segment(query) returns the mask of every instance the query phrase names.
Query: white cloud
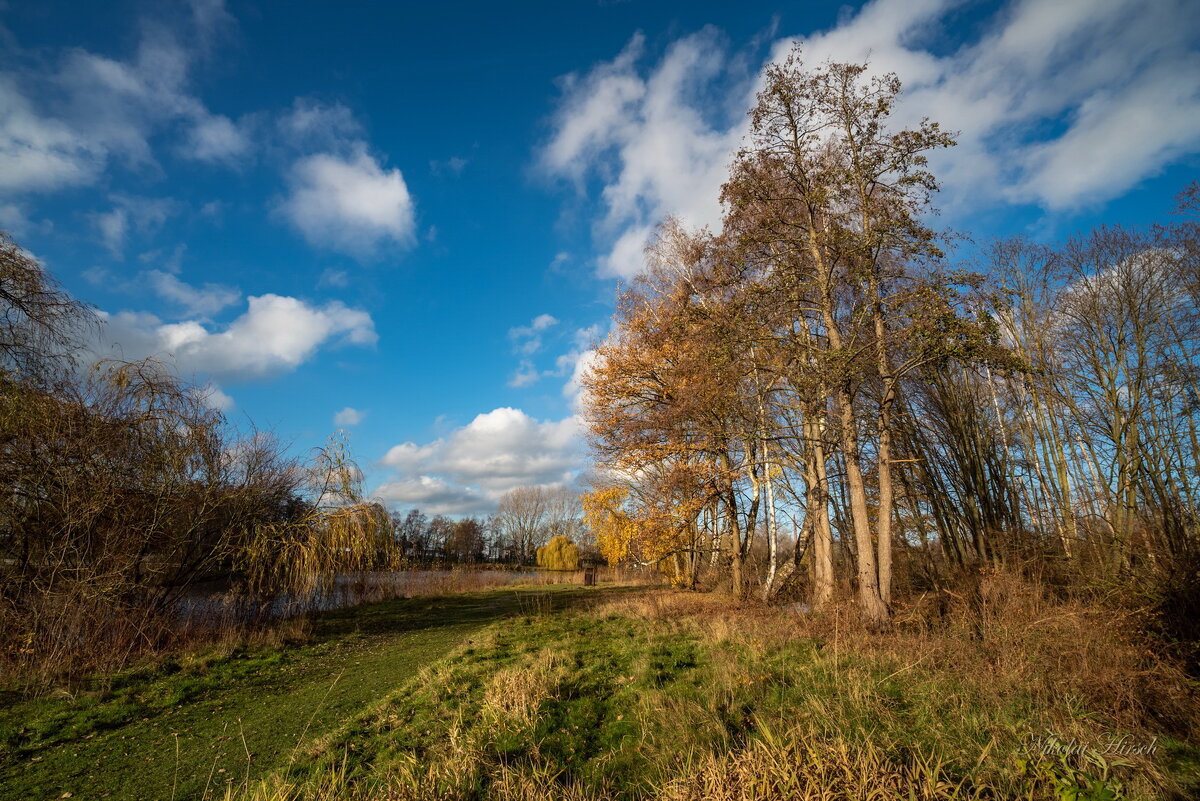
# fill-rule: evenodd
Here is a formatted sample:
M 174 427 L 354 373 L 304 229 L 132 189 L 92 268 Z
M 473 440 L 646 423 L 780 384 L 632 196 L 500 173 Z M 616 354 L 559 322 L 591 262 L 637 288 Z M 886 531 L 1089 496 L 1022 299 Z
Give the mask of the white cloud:
M 572 343 L 571 349 L 555 358 L 555 368 L 540 370 L 534 363 L 532 355 L 541 350 L 542 344 L 538 333 L 558 323 L 557 319 L 543 313 L 528 326 L 510 329 L 509 335 L 515 344 L 515 350 L 523 355 L 518 366 L 507 383 L 511 387 L 518 388 L 532 384 L 547 376 L 572 376 L 579 368 L 580 359 L 590 358 L 592 347 L 603 328 L 599 324 L 575 330 L 570 336 Z M 570 382 L 563 393 L 574 407 L 578 392 L 570 388 Z
M 460 176 L 465 168 L 469 164 L 469 159 L 457 156 L 453 156 L 445 160 L 430 160 L 430 169 L 433 174 L 437 176 L 448 174 L 456 178 Z
M 102 243 L 114 258 L 119 259 L 123 258 L 126 235 L 129 227 L 129 214 L 127 208 L 117 207 L 106 213 L 95 214 L 92 218 L 100 234 Z
M 345 288 L 350 285 L 350 281 L 349 274 L 344 270 L 339 270 L 332 268 L 326 268 L 322 273 L 317 282 L 318 287 L 326 287 Z
M 945 189 L 939 204 L 958 212 L 1000 203 L 1034 203 L 1051 210 L 1097 204 L 1120 195 L 1174 161 L 1200 151 L 1200 52 L 1194 47 L 1200 7 L 1187 0 L 1015 0 L 994 13 L 955 49 L 934 53 L 927 43 L 946 37 L 943 22 L 964 0 L 873 0 L 829 30 L 802 39 L 807 62 L 870 60 L 874 72 L 896 71 L 906 87 L 895 114 L 897 124 L 912 125 L 925 115 L 960 133 L 958 147 L 935 155 L 931 162 Z M 536 156 L 541 170 L 588 192 L 596 182 L 603 211 L 594 227 L 600 276 L 628 277 L 642 269 L 642 250 L 653 226 L 671 214 L 697 226 L 719 223 L 718 191 L 747 124 L 740 112 L 751 107 L 758 82 L 731 68 L 738 60 L 709 28 L 674 42 L 657 62 L 646 63 L 644 39 L 636 35 L 620 54 L 585 73 L 566 76 L 551 136 Z M 782 58 L 793 39 L 775 41 L 771 57 Z
M 518 486 L 570 484 L 583 468 L 583 453 L 579 419 L 573 416 L 557 421 L 538 421 L 518 409 L 504 407 L 479 415 L 467 425 L 425 445 L 409 442 L 391 448 L 381 464 L 395 472 L 376 491 L 381 498 L 397 503 L 453 513 L 466 513 L 491 508 L 504 492 Z M 435 501 L 441 508 L 431 508 Z
M 629 278 L 641 272 L 645 266 L 645 251 L 655 229 L 650 225 L 633 224 L 623 230 L 613 243 L 607 253 L 599 259 L 599 276 L 604 277 Z M 676 212 L 669 211 L 670 207 L 664 205 L 659 210 L 659 220 L 669 215 L 676 215 L 689 223 L 694 224 L 691 219 Z M 712 206 L 716 207 L 716 196 L 721 182 L 714 180 L 708 189 L 713 201 Z M 714 220 L 704 224 L 716 225 Z
M 236 22 L 224 6 L 224 0 L 188 0 L 197 32 L 205 43 L 213 37 L 219 34 L 236 28 Z
M 113 195 L 112 199 L 115 205 L 109 212 L 94 213 L 89 216 L 100 233 L 101 241 L 115 259 L 122 260 L 128 235 L 132 229 L 144 234 L 154 231 L 161 227 L 176 209 L 178 204 L 170 198 L 152 198 L 123 195 Z
M 532 355 L 541 349 L 542 345 L 541 333 L 558 324 L 558 319 L 549 314 L 543 313 L 534 318 L 529 325 L 509 328 L 508 335 L 513 344 L 516 352 L 526 356 Z
M 653 226 L 668 214 L 678 215 L 693 225 L 713 225 L 719 221 L 718 191 L 725 178 L 727 164 L 745 126 L 742 114 L 729 114 L 728 102 L 713 99 L 714 82 L 741 74 L 732 64 L 718 32 L 707 29 L 672 43 L 659 62 L 643 74 L 639 67 L 644 51 L 643 36 L 637 34 L 614 60 L 597 65 L 585 75 L 572 75 L 563 80 L 564 96 L 554 121 L 554 133 L 539 155 L 540 166 L 549 174 L 569 179 L 581 186 L 590 175 L 601 176 L 605 184 L 600 196 L 606 212 L 595 228 L 598 238 L 610 244 L 598 267 L 602 276 L 627 277 L 641 270 L 644 245 Z M 749 82 L 743 79 L 725 90 L 748 92 Z
M 221 412 L 227 412 L 233 409 L 235 405 L 234 399 L 230 396 L 221 390 L 219 386 L 211 382 L 197 389 L 197 393 L 201 401 L 208 407 Z
M 13 203 L 0 203 L 0 230 L 10 234 L 23 235 L 30 226 L 30 222 L 21 206 Z
M 0 73 L 0 192 L 50 191 L 64 187 L 91 184 L 114 159 L 139 168 L 157 169 L 150 140 L 164 131 L 178 131 L 183 135 L 177 151 L 185 157 L 213 161 L 228 161 L 246 154 L 250 147 L 248 139 L 229 118 L 211 113 L 190 88 L 190 73 L 210 33 L 230 20 L 220 1 L 195 4 L 192 24 L 169 26 L 144 22 L 136 51 L 127 59 L 112 58 L 76 48 L 59 52 L 49 71 L 11 69 Z M 24 59 L 36 64 L 41 59 L 14 48 L 14 63 Z
M 399 169 L 386 170 L 360 145 L 353 154 L 346 156 L 323 153 L 302 158 L 293 167 L 289 180 L 291 194 L 280 206 L 280 212 L 313 244 L 356 255 L 368 255 L 381 243 L 388 240 L 408 247 L 414 243 L 415 221 L 413 201 Z
M 339 103 L 325 104 L 310 98 L 295 98 L 291 109 L 277 118 L 276 125 L 280 136 L 292 147 L 302 150 L 334 150 L 349 141 L 360 141 L 362 132 L 362 127 L 349 108 Z
M 349 308 L 338 301 L 315 307 L 296 298 L 269 294 L 249 297 L 246 311 L 226 326 L 216 329 L 196 319 L 168 323 L 151 314 L 124 311 L 114 314 L 100 312 L 105 324 L 97 350 L 101 356 L 116 356 L 128 359 L 155 356 L 172 359 L 184 374 L 196 373 L 222 379 L 244 379 L 268 376 L 291 370 L 313 357 L 317 350 L 329 344 L 373 345 L 377 338 L 371 317 L 364 311 Z
M 597 350 L 590 348 L 574 354 L 569 354 L 575 357 L 570 362 L 570 376 L 563 388 L 563 395 L 568 401 L 573 409 L 577 410 L 581 408 L 584 398 L 582 380 L 598 362 L 599 355 Z
M 158 178 L 164 172 L 156 157 L 156 147 L 185 159 L 235 167 L 253 154 L 259 137 L 271 158 L 290 160 L 289 195 L 277 208 L 311 243 L 360 256 L 368 255 L 386 240 L 408 247 L 415 243 L 414 204 L 400 170 L 387 168 L 368 151 L 361 126 L 347 107 L 298 97 L 284 114 L 251 112 L 236 120 L 209 109 L 194 90 L 193 72 L 209 55 L 214 40 L 237 25 L 219 0 L 192 0 L 190 19 L 178 14 L 170 25 L 142 20 L 137 49 L 122 58 L 75 48 L 45 55 L 12 47 L 13 63 L 27 67 L 0 68 L 0 197 L 93 184 L 116 163 Z M 91 215 L 107 248 L 119 259 L 137 211 L 127 206 Z M 452 159 L 451 168 L 460 169 L 465 162 Z
M 514 388 L 519 388 L 537 382 L 541 377 L 541 373 L 530 359 L 522 359 L 518 367 L 514 372 L 508 381 L 507 385 Z
M 1197 129 L 1200 124 L 1200 55 L 1180 75 L 1175 65 L 1151 72 L 1122 89 L 1111 92 L 1100 91 L 1087 98 L 1075 113 L 1072 127 L 1056 140 L 1029 148 L 1024 162 L 1028 169 L 1026 180 L 1016 188 L 1017 193 L 1038 197 L 1049 207 L 1070 207 L 1093 200 L 1106 199 L 1158 172 L 1165 165 L 1197 150 Z
M 804 43 L 809 59 L 871 60 L 873 70 L 897 72 L 907 88 L 896 114 L 907 125 L 925 115 L 960 133 L 958 147 L 935 156 L 931 161 L 946 190 L 942 205 L 966 209 L 999 202 L 1035 203 L 1051 210 L 1092 205 L 1117 197 L 1177 158 L 1200 150 L 1200 56 L 1194 48 L 1198 17 L 1195 5 L 1181 0 L 1146 3 L 1135 0 L 1017 0 L 995 14 L 978 38 L 939 58 L 921 48 L 921 42 L 935 32 L 942 16 L 961 3 L 950 0 L 877 0 L 838 29 L 808 38 Z
M 14 75 L 0 75 L 0 192 L 46 191 L 90 182 L 97 172 L 103 155 L 63 122 L 41 116 L 18 87 Z
M 207 283 L 198 288 L 184 282 L 172 273 L 156 270 L 146 271 L 145 275 L 154 291 L 161 297 L 180 306 L 187 315 L 208 317 L 240 301 L 242 293 L 235 288 L 211 283 Z
M 495 501 L 477 489 L 450 483 L 434 476 L 418 475 L 388 481 L 380 486 L 374 494 L 381 499 L 406 507 L 418 508 L 427 514 L 464 515 L 486 513 L 495 509 Z
M 547 269 L 551 272 L 558 272 L 564 269 L 565 265 L 571 260 L 570 254 L 564 251 L 556 253 L 556 254 L 550 263 Z
M 334 415 L 333 422 L 335 426 L 342 427 L 356 426 L 362 422 L 366 416 L 366 412 L 349 407 L 345 407 Z
M 144 263 L 158 263 L 163 270 L 172 274 L 178 275 L 182 268 L 182 262 L 187 250 L 187 243 L 178 243 L 168 251 L 161 248 L 141 253 L 137 258 Z
M 231 120 L 223 115 L 206 115 L 199 119 L 189 133 L 186 145 L 182 150 L 183 155 L 201 161 L 235 163 L 248 153 L 252 147 L 250 139 L 246 132 Z

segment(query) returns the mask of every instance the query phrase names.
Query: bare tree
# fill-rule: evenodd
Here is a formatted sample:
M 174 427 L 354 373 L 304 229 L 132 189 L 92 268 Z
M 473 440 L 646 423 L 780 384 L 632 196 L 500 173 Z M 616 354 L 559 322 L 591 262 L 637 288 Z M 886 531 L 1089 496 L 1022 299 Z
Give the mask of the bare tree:
M 539 487 L 517 487 L 505 493 L 500 500 L 496 515 L 496 519 L 514 559 L 523 564 L 533 564 L 537 548 L 545 544 L 549 539 L 547 527 L 549 509 L 546 489 Z
M 64 292 L 38 261 L 5 234 L 0 231 L 0 379 L 7 374 L 24 380 L 43 379 L 57 368 L 71 361 L 78 351 L 86 325 L 95 324 L 90 309 Z

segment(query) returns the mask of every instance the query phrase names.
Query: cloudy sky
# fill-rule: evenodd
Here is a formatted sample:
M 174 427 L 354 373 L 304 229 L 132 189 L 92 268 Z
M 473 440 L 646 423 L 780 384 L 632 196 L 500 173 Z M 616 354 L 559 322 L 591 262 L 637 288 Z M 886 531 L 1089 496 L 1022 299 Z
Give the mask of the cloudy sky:
M 0 2 L 0 228 L 9 232 L 107 320 L 100 351 L 127 358 L 168 357 L 235 421 L 275 430 L 299 451 L 318 444 L 336 427 L 347 430 L 375 494 L 398 506 L 458 514 L 488 511 L 502 492 L 516 485 L 570 483 L 584 465 L 574 405 L 577 377 L 607 326 L 616 282 L 637 272 L 645 234 L 667 213 L 710 226 L 720 220 L 716 197 L 764 64 L 801 39 L 811 60 L 870 60 L 874 69 L 897 72 L 906 87 L 899 122 L 930 116 L 959 133 L 960 145 L 934 163 L 943 183 L 937 224 L 985 237 L 1013 234 L 1054 241 L 1102 220 L 1138 224 L 1163 217 L 1180 188 L 1200 174 L 1200 7 L 1194 0 L 875 0 L 870 3 L 585 1 L 486 3 L 244 2 Z

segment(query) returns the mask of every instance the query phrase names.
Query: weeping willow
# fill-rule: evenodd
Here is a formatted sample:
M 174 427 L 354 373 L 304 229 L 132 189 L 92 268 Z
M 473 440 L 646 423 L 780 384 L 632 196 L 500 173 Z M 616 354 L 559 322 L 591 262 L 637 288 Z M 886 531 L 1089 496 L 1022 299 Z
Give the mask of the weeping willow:
M 308 470 L 311 502 L 303 512 L 290 520 L 258 526 L 247 540 L 239 558 L 246 580 L 246 592 L 255 597 L 290 596 L 296 598 L 310 598 L 329 590 L 338 575 L 369 570 L 386 570 L 400 567 L 401 553 L 394 537 L 388 512 L 382 504 L 364 498 L 361 472 L 350 456 L 348 444 L 340 435 L 334 435 L 326 446 L 318 450 Z
M 568 538 L 562 535 L 556 535 L 547 544 L 537 549 L 536 556 L 538 566 L 551 570 L 578 570 L 580 563 L 580 552 L 578 546 Z

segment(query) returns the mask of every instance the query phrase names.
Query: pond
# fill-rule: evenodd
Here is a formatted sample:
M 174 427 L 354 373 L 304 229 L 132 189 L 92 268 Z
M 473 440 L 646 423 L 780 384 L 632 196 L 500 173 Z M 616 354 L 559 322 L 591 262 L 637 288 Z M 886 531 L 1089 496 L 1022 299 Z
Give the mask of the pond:
M 329 587 L 307 596 L 281 595 L 269 601 L 250 599 L 211 585 L 196 587 L 179 599 L 176 607 L 181 620 L 197 623 L 217 619 L 248 622 L 254 620 L 287 618 L 305 612 L 326 611 L 397 598 L 443 595 L 505 586 L 583 583 L 583 571 L 553 571 L 534 569 L 503 569 L 458 568 L 444 569 L 357 572 L 337 575 Z

